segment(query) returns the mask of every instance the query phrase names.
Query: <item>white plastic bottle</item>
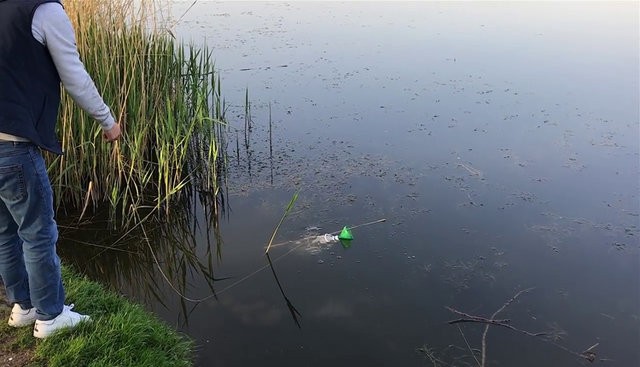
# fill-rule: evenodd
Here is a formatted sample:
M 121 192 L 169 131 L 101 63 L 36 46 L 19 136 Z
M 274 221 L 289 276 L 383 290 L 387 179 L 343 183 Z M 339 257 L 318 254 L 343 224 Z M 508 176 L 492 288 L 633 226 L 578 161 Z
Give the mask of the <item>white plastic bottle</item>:
M 326 244 L 333 243 L 338 241 L 338 236 L 333 235 L 329 234 L 323 234 L 325 235 L 320 235 L 316 237 L 316 242 L 318 242 L 320 244 Z

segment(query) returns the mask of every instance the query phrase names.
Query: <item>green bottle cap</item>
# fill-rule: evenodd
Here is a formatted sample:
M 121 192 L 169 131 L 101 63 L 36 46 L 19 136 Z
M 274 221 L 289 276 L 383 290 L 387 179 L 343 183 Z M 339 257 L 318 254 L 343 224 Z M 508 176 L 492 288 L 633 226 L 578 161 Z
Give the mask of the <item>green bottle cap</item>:
M 344 226 L 338 237 L 341 240 L 353 240 L 353 236 L 350 230 L 350 229 L 345 226 Z

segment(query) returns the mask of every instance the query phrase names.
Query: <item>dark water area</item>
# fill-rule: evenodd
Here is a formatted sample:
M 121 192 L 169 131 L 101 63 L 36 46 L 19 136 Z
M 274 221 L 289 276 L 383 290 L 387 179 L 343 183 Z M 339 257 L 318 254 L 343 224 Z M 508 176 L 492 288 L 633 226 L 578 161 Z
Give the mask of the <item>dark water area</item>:
M 80 231 L 71 227 L 62 230 L 61 246 L 65 260 L 127 294 L 197 342 L 197 366 L 478 366 L 469 349 L 480 349 L 484 323 L 447 323 L 463 317 L 445 307 L 487 319 L 520 291 L 525 290 L 497 316 L 519 330 L 548 333 L 537 338 L 502 326 L 491 326 L 486 338 L 487 366 L 578 366 L 590 363 L 570 352 L 581 353 L 596 344 L 596 365 L 640 366 L 640 204 L 639 27 L 637 3 L 522 3 L 214 2 L 198 1 L 177 24 L 176 35 L 211 49 L 221 75 L 230 129 L 227 151 L 229 164 L 224 214 L 212 220 L 207 201 L 192 200 L 169 224 L 145 234 L 150 242 L 106 234 L 100 221 Z M 313 242 L 314 236 L 385 218 L 385 222 L 354 228 L 351 247 Z M 290 200 L 298 189 L 299 199 L 277 233 L 270 268 L 263 250 Z M 245 140 L 245 91 L 249 91 L 252 127 Z M 172 15 L 177 20 L 193 2 L 176 2 Z

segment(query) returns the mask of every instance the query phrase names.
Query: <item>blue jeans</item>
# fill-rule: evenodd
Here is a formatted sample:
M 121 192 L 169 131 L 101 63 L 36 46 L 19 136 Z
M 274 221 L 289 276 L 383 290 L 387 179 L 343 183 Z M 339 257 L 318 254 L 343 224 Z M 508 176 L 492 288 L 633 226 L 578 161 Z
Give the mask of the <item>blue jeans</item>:
M 61 278 L 60 260 L 56 253 L 56 244 L 58 236 L 57 226 L 54 218 L 53 195 L 44 160 L 38 147 L 30 143 L 0 141 L 0 274 L 4 283 L 8 300 L 11 304 L 18 303 L 24 308 L 36 307 L 38 320 L 51 320 L 62 312 L 65 296 Z

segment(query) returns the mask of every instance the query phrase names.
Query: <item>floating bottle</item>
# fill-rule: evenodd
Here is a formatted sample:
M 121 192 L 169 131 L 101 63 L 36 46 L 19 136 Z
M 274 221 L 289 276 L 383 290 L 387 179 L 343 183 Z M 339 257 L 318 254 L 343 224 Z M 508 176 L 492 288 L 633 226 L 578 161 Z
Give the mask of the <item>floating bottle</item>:
M 333 235 L 329 234 L 323 234 L 325 235 L 320 235 L 315 238 L 315 242 L 317 242 L 320 244 L 328 244 L 338 242 L 339 240 L 338 236 Z

